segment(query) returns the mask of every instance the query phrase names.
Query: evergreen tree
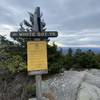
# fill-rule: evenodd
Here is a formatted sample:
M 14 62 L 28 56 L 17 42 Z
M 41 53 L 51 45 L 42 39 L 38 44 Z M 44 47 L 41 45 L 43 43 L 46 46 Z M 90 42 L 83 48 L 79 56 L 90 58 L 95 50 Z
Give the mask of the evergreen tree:
M 15 51 L 15 46 L 17 49 L 17 44 L 15 44 L 12 42 L 8 40 L 3 36 L 0 36 L 0 69 L 4 69 L 9 70 L 9 71 L 15 73 L 16 72 L 23 71 L 21 70 L 25 69 L 26 65 L 25 67 L 25 63 L 20 55 Z
M 57 44 L 56 46 L 54 42 L 52 46 L 50 45 L 48 45 L 48 59 L 49 73 L 52 74 L 59 73 L 63 68 L 64 61 L 64 57 L 61 52 L 62 51 L 58 51 L 57 48 Z
M 29 21 L 25 20 L 25 19 L 19 24 L 20 28 L 17 30 L 20 32 L 24 32 L 22 31 L 27 32 L 35 31 L 34 30 L 34 14 L 30 12 L 28 12 L 29 16 Z M 15 40 L 20 44 L 18 45 L 19 47 L 18 46 L 20 57 L 21 55 L 26 62 L 27 59 L 27 48 L 26 50 L 27 46 L 27 41 L 31 41 L 34 39 L 32 38 L 23 38 L 20 37 L 16 38 L 12 38 Z M 40 17 L 41 17 L 41 23 L 40 21 L 41 29 L 42 32 L 46 30 L 45 25 L 46 27 L 46 24 L 43 19 L 42 17 L 42 13 Z
M 65 69 L 69 69 L 72 68 L 73 62 L 73 52 L 71 48 L 70 49 L 69 47 L 68 52 L 65 57 L 65 61 L 66 65 L 65 64 Z
M 53 42 L 53 46 L 52 46 L 48 44 L 48 60 L 49 72 L 55 74 L 53 73 L 58 73 L 60 70 L 62 66 L 63 62 L 62 57 L 62 53 L 61 52 L 57 50 L 57 44 L 56 46 Z M 20 56 L 25 60 L 26 63 L 27 57 L 27 48 L 26 50 L 27 46 L 27 41 L 32 40 L 34 39 L 31 38 L 14 38 L 19 44 L 19 48 L 18 46 Z M 29 21 L 25 20 L 20 24 L 20 27 L 18 31 L 26 31 L 27 32 L 34 31 L 34 14 L 33 14 L 29 12 Z M 40 23 L 41 25 L 41 31 L 43 32 L 47 29 L 45 27 L 46 25 L 43 19 L 42 19 Z

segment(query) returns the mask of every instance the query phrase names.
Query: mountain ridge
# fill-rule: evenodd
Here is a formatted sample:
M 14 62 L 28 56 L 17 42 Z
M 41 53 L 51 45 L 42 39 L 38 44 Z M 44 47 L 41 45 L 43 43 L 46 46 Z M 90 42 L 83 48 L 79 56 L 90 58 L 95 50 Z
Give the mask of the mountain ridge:
M 69 48 L 71 48 L 73 51 L 74 52 L 77 50 L 75 49 L 80 49 L 84 52 L 89 51 L 87 50 L 91 50 L 95 53 L 100 53 L 100 48 L 96 47 L 58 47 L 58 50 L 61 50 L 63 54 L 66 54 Z

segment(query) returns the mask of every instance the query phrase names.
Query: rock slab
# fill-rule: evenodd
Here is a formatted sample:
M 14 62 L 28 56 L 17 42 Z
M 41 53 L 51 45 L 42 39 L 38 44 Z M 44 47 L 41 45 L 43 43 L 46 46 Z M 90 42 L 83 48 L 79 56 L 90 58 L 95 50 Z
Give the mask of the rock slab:
M 79 71 L 81 72 L 75 71 L 66 71 L 63 73 L 59 75 L 55 76 L 55 77 L 42 82 L 43 96 L 44 96 L 50 100 L 100 100 L 100 70 L 91 70 L 87 71 L 87 70 L 85 71 Z

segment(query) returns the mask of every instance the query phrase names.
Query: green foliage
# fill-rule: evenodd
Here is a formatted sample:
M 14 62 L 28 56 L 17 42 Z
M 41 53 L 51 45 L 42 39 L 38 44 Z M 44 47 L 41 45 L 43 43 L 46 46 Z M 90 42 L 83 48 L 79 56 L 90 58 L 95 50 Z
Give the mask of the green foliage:
M 59 73 L 63 67 L 64 59 L 63 55 L 62 55 L 61 51 L 58 51 L 57 49 L 57 45 L 55 45 L 54 42 L 52 46 L 50 45 L 48 45 L 48 59 L 49 73 L 52 74 Z
M 16 72 L 23 71 L 21 70 L 25 69 L 26 66 L 24 61 L 21 59 L 23 58 L 18 55 L 15 56 L 12 56 L 11 58 L 6 61 L 6 65 L 9 70 L 14 73 Z
M 73 52 L 69 49 L 67 54 L 66 57 L 67 55 L 66 60 L 66 66 L 70 65 L 69 66 L 68 68 L 81 69 L 85 69 L 96 68 L 100 68 L 100 64 L 98 59 L 99 59 L 100 56 L 96 56 L 100 54 L 96 54 L 94 53 L 90 50 L 89 50 L 86 52 L 82 52 L 81 49 L 77 49 L 75 53 L 72 54 L 71 52 Z
M 16 48 L 19 47 L 17 44 L 15 44 L 12 42 L 6 39 L 5 37 L 1 36 L 0 38 L 1 42 L 0 47 L 0 69 L 6 69 L 13 73 L 21 71 L 25 69 L 26 65 L 26 63 L 23 59 L 21 55 L 19 55 L 19 52 L 16 52 L 15 47 L 16 45 Z
M 69 47 L 68 52 L 65 56 L 65 65 L 66 63 L 65 69 L 70 69 L 72 67 L 73 63 L 73 52 L 71 48 L 70 49 Z
M 27 51 L 26 48 L 26 42 L 23 44 L 24 43 L 20 41 L 20 44 L 18 43 L 19 44 L 15 44 L 12 42 L 7 40 L 7 41 L 1 43 L 0 46 L 0 60 L 1 58 L 0 64 L 0 68 L 2 68 L 7 69 L 13 73 L 15 73 L 26 69 L 27 52 L 25 51 Z M 50 74 L 54 74 L 60 72 L 60 71 L 63 67 L 63 64 L 64 58 L 60 50 L 59 52 L 57 49 L 57 45 L 54 44 L 54 42 L 52 46 L 50 45 L 48 45 L 48 60 L 49 72 Z M 6 40 L 6 38 L 3 38 L 2 41 Z M 9 41 L 10 42 L 10 46 L 9 43 Z M 26 41 L 28 40 L 24 40 Z
M 61 72 L 63 68 L 65 71 L 65 69 L 69 70 L 70 69 L 85 69 L 96 68 L 100 69 L 100 54 L 96 54 L 90 50 L 89 50 L 85 52 L 81 51 L 81 49 L 77 49 L 74 53 L 70 47 L 66 55 L 63 55 L 60 49 L 59 51 L 57 45 L 56 46 L 54 42 L 53 45 L 49 45 L 47 46 L 48 48 L 48 64 L 49 70 L 48 68 L 49 74 L 53 74 Z M 6 69 L 13 73 L 19 72 L 25 70 L 26 70 L 26 61 L 27 55 L 26 48 L 25 44 L 21 43 L 24 45 L 17 44 L 6 39 L 5 37 L 1 36 L 0 37 L 0 69 Z
M 14 56 L 12 54 L 12 56 L 6 53 L 4 54 L 3 52 L 3 57 L 6 57 L 0 61 L 0 68 L 2 68 L 7 69 L 13 73 L 21 71 L 25 69 L 26 65 L 24 61 L 23 61 L 21 56 L 18 55 Z M 0 56 L 1 56 L 1 55 L 0 54 Z
M 26 89 L 28 93 L 29 95 L 30 93 L 30 99 L 32 97 L 36 97 L 36 86 L 34 85 L 28 85 L 27 84 Z

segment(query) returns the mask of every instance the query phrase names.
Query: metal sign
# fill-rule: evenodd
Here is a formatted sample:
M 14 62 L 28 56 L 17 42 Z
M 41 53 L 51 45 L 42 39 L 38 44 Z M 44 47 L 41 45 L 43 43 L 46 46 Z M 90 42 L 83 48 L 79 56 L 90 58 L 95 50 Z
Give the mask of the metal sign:
M 27 38 L 44 38 L 53 37 L 57 37 L 58 36 L 58 32 L 56 31 L 48 31 L 44 32 L 11 32 L 10 36 L 14 38 L 18 37 Z
M 38 74 L 36 73 L 41 74 L 47 73 L 48 68 L 47 65 L 47 45 L 46 41 L 29 41 L 27 44 L 27 53 L 28 55 L 27 56 L 28 60 L 27 58 L 28 61 L 27 62 L 28 66 L 27 66 L 29 74 Z

